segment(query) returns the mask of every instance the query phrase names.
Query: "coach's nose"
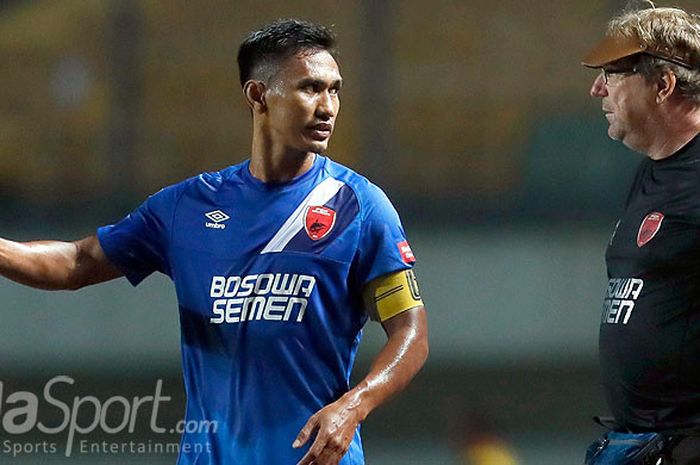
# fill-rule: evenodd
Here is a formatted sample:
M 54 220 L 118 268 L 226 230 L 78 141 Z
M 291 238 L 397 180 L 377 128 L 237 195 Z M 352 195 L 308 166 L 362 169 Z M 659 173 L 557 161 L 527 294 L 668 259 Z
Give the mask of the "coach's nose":
M 592 97 L 605 97 L 608 95 L 607 86 L 602 71 L 594 80 L 589 92 Z

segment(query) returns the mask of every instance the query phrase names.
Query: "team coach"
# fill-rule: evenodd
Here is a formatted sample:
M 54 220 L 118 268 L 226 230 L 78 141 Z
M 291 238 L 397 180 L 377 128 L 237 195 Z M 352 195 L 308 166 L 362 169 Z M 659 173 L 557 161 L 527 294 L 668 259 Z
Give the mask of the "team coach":
M 700 463 L 700 136 L 700 16 L 675 8 L 656 8 L 650 4 L 648 8 L 623 13 L 610 21 L 606 35 L 583 60 L 583 65 L 601 70 L 590 90 L 591 96 L 600 98 L 609 136 L 643 155 L 623 211 L 612 233 L 606 253 L 609 283 L 605 294 L 600 330 L 599 350 L 606 395 L 614 419 L 609 425 L 613 433 L 588 452 L 588 463 L 643 463 L 616 461 L 595 462 L 603 456 L 636 452 L 619 452 L 635 443 L 610 440 L 626 437 L 648 445 L 647 452 L 637 451 L 640 456 L 654 450 L 644 463 L 654 463 L 663 455 L 665 464 L 687 465 Z

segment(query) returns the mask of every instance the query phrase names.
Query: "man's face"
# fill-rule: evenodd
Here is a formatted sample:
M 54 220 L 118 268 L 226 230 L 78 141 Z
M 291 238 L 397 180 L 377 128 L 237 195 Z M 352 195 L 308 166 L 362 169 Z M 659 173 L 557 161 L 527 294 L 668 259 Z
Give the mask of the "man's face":
M 321 153 L 325 152 L 334 128 L 336 118 L 340 107 L 339 92 L 342 82 L 338 66 L 334 58 L 325 50 L 306 50 L 289 57 L 280 63 L 278 71 L 270 80 L 269 85 L 265 92 L 267 104 L 265 126 L 272 143 L 286 150 Z
M 606 65 L 594 81 L 590 91 L 591 96 L 602 98 L 602 109 L 609 124 L 608 133 L 609 137 L 615 140 L 619 140 L 632 149 L 643 152 L 650 144 L 654 132 L 656 117 L 656 96 L 654 86 L 635 70 L 633 62 L 629 59 L 622 59 Z

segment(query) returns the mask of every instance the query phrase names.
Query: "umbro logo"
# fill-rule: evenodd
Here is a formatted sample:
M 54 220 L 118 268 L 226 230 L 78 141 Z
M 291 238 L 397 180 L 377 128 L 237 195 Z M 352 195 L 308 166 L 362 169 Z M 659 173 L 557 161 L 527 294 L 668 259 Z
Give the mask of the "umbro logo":
M 225 229 L 226 225 L 222 223 L 230 219 L 230 216 L 220 210 L 216 210 L 204 214 L 212 222 L 206 222 L 205 225 L 207 228 L 218 229 Z

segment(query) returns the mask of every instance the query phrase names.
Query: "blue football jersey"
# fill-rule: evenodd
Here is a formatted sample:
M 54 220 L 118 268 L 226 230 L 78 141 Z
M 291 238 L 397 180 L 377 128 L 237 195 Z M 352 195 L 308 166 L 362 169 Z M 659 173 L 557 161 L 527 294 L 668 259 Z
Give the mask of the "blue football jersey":
M 107 256 L 135 286 L 154 270 L 167 274 L 175 284 L 180 312 L 182 358 L 187 401 L 186 422 L 212 421 L 216 429 L 183 433 L 178 465 L 294 465 L 303 455 L 313 441 L 296 450 L 291 444 L 311 415 L 349 390 L 349 379 L 367 315 L 361 298 L 364 285 L 376 277 L 411 267 L 414 260 L 396 211 L 384 193 L 365 178 L 325 157 L 317 156 L 311 169 L 286 184 L 263 183 L 250 174 L 248 161 L 213 173 L 206 173 L 161 190 L 117 224 L 100 228 L 97 235 Z M 360 465 L 364 463 L 359 427 L 341 465 Z

